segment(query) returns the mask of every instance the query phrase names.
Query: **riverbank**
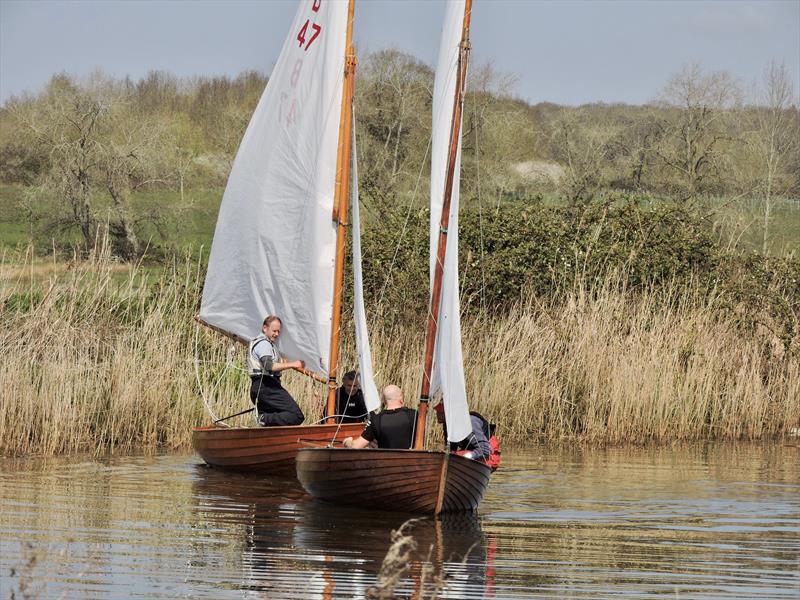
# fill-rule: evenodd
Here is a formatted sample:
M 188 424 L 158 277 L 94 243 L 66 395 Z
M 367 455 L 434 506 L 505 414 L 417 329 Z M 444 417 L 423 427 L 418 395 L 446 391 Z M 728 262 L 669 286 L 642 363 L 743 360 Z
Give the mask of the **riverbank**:
M 548 301 L 532 295 L 501 315 L 467 314 L 463 320 L 464 355 L 471 406 L 498 423 L 503 440 L 580 440 L 604 445 L 707 439 L 765 439 L 783 436 L 800 423 L 800 366 L 796 334 L 788 340 L 771 327 L 768 314 L 737 312 L 725 294 L 685 285 L 633 292 L 626 289 L 624 278 L 609 277 L 593 287 L 580 281 Z M 17 266 L 14 276 L 2 280 L 2 327 L 0 331 L 0 390 L 0 452 L 4 455 L 49 454 L 146 448 L 184 449 L 190 447 L 190 427 L 209 422 L 204 400 L 218 417 L 249 408 L 242 349 L 194 323 L 203 278 L 200 256 L 177 258 L 157 274 L 134 265 L 121 265 L 101 249 L 87 259 L 42 270 L 34 260 Z M 371 333 L 377 383 L 399 382 L 413 406 L 419 385 L 422 350 L 422 323 L 373 319 Z M 311 422 L 321 410 L 324 387 L 293 373 L 286 383 Z M 356 364 L 351 339 L 345 341 L 343 366 Z M 251 414 L 230 423 L 252 424 Z

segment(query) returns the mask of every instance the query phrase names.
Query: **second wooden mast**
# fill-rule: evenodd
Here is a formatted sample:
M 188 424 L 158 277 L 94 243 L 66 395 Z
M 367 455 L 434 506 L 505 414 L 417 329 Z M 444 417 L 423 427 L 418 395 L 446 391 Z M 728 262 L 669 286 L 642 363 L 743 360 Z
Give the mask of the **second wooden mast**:
M 436 342 L 441 301 L 442 283 L 447 244 L 447 232 L 449 224 L 451 202 L 455 173 L 455 167 L 461 130 L 461 122 L 466 84 L 467 67 L 470 49 L 469 32 L 472 0 L 466 0 L 463 21 L 461 42 L 459 48 L 456 82 L 449 143 L 448 159 L 440 224 L 432 293 L 427 325 L 423 375 L 417 418 L 414 443 L 414 449 L 423 449 L 425 445 L 425 430 L 430 389 L 434 350 Z
M 344 276 L 345 250 L 347 234 L 347 223 L 351 168 L 352 136 L 352 108 L 355 84 L 356 59 L 352 41 L 352 31 L 354 12 L 354 0 L 349 0 L 346 33 L 344 78 L 342 96 L 334 205 L 332 217 L 337 226 L 335 265 L 328 380 L 328 391 L 326 404 L 327 424 L 335 424 L 337 376 Z

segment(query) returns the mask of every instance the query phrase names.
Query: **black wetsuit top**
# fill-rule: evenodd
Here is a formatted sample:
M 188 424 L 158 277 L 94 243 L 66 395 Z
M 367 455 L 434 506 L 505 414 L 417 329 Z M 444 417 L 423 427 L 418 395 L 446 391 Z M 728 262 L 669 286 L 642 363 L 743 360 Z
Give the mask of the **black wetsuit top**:
M 400 449 L 408 449 L 412 446 L 416 419 L 416 410 L 404 407 L 385 411 L 371 417 L 370 422 L 361 435 L 369 441 L 377 441 L 379 448 Z

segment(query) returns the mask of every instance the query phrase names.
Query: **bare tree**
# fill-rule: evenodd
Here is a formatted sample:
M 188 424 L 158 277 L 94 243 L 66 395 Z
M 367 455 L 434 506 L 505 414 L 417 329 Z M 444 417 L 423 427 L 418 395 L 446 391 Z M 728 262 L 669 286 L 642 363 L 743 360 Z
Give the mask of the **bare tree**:
M 384 198 L 390 203 L 401 189 L 411 187 L 419 173 L 430 131 L 430 112 L 433 74 L 429 67 L 412 56 L 397 50 L 386 50 L 368 55 L 358 76 L 357 115 L 360 131 L 359 168 L 364 190 L 372 197 Z
M 158 163 L 166 157 L 163 128 L 158 120 L 147 118 L 136 118 L 122 100 L 118 98 L 118 103 L 109 112 L 108 135 L 100 141 L 100 150 L 98 164 L 98 171 L 104 186 L 112 201 L 113 215 L 109 222 L 112 233 L 118 240 L 126 240 L 122 253 L 126 255 L 138 255 L 140 248 L 135 226 L 136 220 L 131 205 L 131 193 L 154 183 L 166 183 L 159 176 Z
M 615 115 L 614 121 L 622 127 L 610 142 L 610 159 L 616 163 L 618 170 L 617 175 L 619 183 L 627 189 L 642 191 L 645 187 L 645 181 L 651 177 L 650 173 L 656 160 L 656 149 L 660 141 L 661 129 L 652 107 L 645 107 L 643 112 L 629 108 L 619 114 Z
M 491 62 L 475 65 L 469 73 L 462 132 L 462 198 L 481 196 L 485 191 L 499 199 L 506 193 L 516 191 L 531 179 L 522 173 L 535 157 L 532 150 L 538 146 L 536 142 L 541 133 L 533 125 L 529 118 L 526 104 L 512 96 L 517 77 L 495 69 Z
M 722 165 L 721 142 L 730 138 L 726 125 L 726 118 L 734 107 L 739 106 L 741 94 L 738 86 L 729 73 L 722 71 L 704 73 L 698 63 L 692 63 L 671 77 L 660 96 L 660 105 L 671 112 L 660 120 L 661 131 L 657 154 L 661 161 L 678 176 L 681 189 L 680 200 L 691 201 L 707 189 L 709 179 L 720 171 Z
M 614 135 L 613 127 L 596 119 L 584 108 L 563 109 L 553 125 L 551 132 L 551 142 L 552 154 L 560 164 L 564 166 L 565 174 L 561 181 L 562 191 L 573 204 L 591 199 L 604 182 L 604 171 L 607 165 L 611 141 Z
M 11 111 L 23 126 L 30 144 L 38 146 L 47 157 L 47 167 L 43 169 L 38 185 L 40 193 L 56 193 L 67 203 L 71 216 L 71 224 L 78 227 L 88 247 L 93 243 L 95 216 L 91 207 L 92 177 L 97 152 L 96 131 L 106 106 L 98 99 L 83 94 L 68 76 L 59 75 L 53 78 L 41 98 L 35 102 L 18 103 L 12 106 Z
M 131 192 L 154 181 L 159 159 L 164 154 L 161 146 L 162 130 L 153 120 L 135 112 L 127 101 L 125 89 L 99 74 L 94 74 L 85 85 L 78 85 L 71 78 L 61 75 L 53 78 L 42 96 L 33 101 L 15 104 L 11 110 L 21 124 L 30 144 L 37 146 L 47 157 L 47 163 L 42 169 L 36 186 L 40 195 L 66 203 L 68 217 L 49 219 L 52 225 L 78 228 L 87 247 L 93 245 L 98 223 L 107 220 L 109 228 L 124 255 L 135 254 L 139 249 L 130 202 Z M 108 204 L 112 205 L 106 219 L 103 215 L 103 206 Z
M 754 162 L 756 174 L 754 186 L 756 192 L 763 202 L 763 228 L 762 251 L 767 255 L 769 248 L 769 236 L 770 222 L 776 198 L 787 193 L 792 183 L 788 176 L 789 162 L 794 154 L 800 149 L 800 122 L 793 90 L 793 83 L 786 67 L 782 64 L 771 63 L 764 71 L 761 89 L 757 92 L 756 105 L 751 112 L 751 128 L 746 138 L 747 145 Z

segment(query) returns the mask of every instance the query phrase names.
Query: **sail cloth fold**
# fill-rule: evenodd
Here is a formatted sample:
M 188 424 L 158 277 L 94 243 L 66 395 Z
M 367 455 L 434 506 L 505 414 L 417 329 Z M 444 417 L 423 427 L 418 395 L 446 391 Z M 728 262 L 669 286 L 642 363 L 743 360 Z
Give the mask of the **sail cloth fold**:
M 277 313 L 283 321 L 283 329 L 279 345 L 283 356 L 304 360 L 308 369 L 327 372 L 329 364 L 336 230 L 332 220 L 343 81 L 348 3 L 302 0 L 266 88 L 251 119 L 234 162 L 222 202 L 214 236 L 200 311 L 201 321 L 245 340 L 259 334 L 264 315 Z
M 461 121 L 454 125 L 458 131 L 458 142 L 451 202 L 441 302 L 431 378 L 431 397 L 440 389 L 443 395 L 449 442 L 463 441 L 472 431 L 466 396 L 461 339 L 458 266 L 458 222 L 460 165 L 461 159 Z M 465 0 L 447 2 L 434 85 L 431 163 L 430 267 L 431 290 L 435 270 L 441 214 L 443 204 L 454 103 L 458 74 L 458 59 L 464 18 Z
M 357 156 L 355 126 L 355 116 L 354 114 L 352 137 L 352 180 L 351 184 L 352 216 L 352 242 L 353 264 L 354 294 L 354 314 L 357 350 L 359 362 L 361 389 L 364 396 L 367 411 L 376 411 L 380 406 L 380 401 L 373 374 L 371 352 L 364 305 L 361 251 L 359 198 L 358 187 Z

